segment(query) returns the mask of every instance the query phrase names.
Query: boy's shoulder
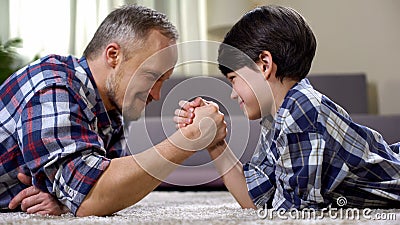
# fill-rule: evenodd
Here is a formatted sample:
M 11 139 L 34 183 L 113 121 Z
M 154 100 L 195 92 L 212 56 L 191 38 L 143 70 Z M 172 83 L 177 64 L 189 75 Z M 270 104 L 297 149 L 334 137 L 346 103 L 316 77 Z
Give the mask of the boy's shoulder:
M 295 132 L 314 132 L 318 130 L 318 122 L 322 117 L 326 118 L 334 115 L 341 114 L 345 116 L 348 115 L 341 107 L 332 101 L 330 99 L 313 88 L 309 81 L 305 78 L 293 86 L 288 92 L 283 103 L 278 111 L 277 119 L 277 124 L 281 125 L 280 129 L 286 132 L 294 133 Z

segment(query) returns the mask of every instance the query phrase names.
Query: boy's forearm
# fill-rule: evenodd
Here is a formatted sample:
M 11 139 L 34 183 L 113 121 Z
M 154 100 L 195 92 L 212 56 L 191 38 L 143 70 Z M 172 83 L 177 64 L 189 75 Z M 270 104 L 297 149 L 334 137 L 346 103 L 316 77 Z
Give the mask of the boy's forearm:
M 241 163 L 233 153 L 224 140 L 224 144 L 219 145 L 212 149 L 209 149 L 209 153 L 218 171 L 222 176 L 225 185 L 229 191 L 238 202 L 242 208 L 256 208 L 248 193 L 242 165 Z
M 108 215 L 123 209 L 134 204 L 139 201 L 158 186 L 176 167 L 176 165 L 180 164 L 186 159 L 191 156 L 195 152 L 186 151 L 178 148 L 168 140 L 166 140 L 156 146 L 134 156 L 129 156 L 121 158 L 113 159 L 108 167 L 83 201 L 76 214 L 78 216 L 84 216 L 95 215 L 99 216 Z

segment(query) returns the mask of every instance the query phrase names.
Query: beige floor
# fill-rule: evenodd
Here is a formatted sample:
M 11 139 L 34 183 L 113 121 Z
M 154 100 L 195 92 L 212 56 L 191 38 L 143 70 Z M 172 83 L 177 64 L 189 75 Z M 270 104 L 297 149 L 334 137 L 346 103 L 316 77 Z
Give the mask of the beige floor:
M 59 217 L 29 215 L 22 213 L 10 213 L 0 214 L 0 224 L 52 224 L 56 225 L 71 224 L 114 224 L 118 225 L 129 224 L 222 224 L 283 224 L 288 225 L 293 224 L 322 224 L 327 225 L 350 224 L 368 224 L 373 225 L 386 224 L 400 224 L 400 210 L 373 211 L 370 218 L 375 217 L 379 214 L 387 217 L 396 216 L 395 220 L 370 220 L 366 218 L 354 219 L 347 219 L 331 218 L 332 216 L 326 215 L 321 219 L 300 219 L 302 218 L 293 219 L 287 214 L 280 217 L 275 214 L 273 219 L 260 219 L 257 215 L 257 211 L 253 210 L 242 210 L 229 193 L 225 192 L 153 192 L 139 203 L 108 217 L 96 217 L 76 218 L 71 215 L 66 215 Z

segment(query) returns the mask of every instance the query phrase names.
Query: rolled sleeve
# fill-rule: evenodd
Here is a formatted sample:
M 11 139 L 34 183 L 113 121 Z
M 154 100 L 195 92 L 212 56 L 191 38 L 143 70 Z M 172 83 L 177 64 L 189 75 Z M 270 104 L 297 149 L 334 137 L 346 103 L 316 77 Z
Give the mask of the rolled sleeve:
M 96 121 L 95 117 L 88 116 L 87 107 L 76 99 L 76 95 L 66 87 L 53 86 L 37 92 L 26 105 L 22 111 L 20 123 L 19 136 L 24 159 L 32 174 L 34 186 L 57 197 L 59 201 L 65 205 L 75 214 L 80 205 L 109 164 L 110 160 L 104 157 L 106 154 L 103 141 L 95 131 Z
M 266 165 L 255 165 L 251 162 L 244 165 L 244 173 L 248 189 L 249 194 L 251 198 L 257 207 L 261 207 L 270 208 L 271 206 L 271 202 L 273 198 L 275 191 L 275 178 L 273 166 L 269 167 Z
M 81 204 L 85 198 L 102 174 L 109 164 L 110 160 L 103 157 L 95 153 L 91 153 L 86 155 L 82 155 L 66 163 L 61 167 L 58 170 L 54 179 L 53 188 L 53 192 L 62 203 L 66 206 L 75 214 Z

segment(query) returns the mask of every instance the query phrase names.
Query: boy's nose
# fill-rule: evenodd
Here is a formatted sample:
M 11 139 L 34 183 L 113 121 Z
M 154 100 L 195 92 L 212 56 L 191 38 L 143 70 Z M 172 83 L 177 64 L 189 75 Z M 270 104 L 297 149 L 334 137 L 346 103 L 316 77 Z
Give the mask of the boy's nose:
M 235 90 L 232 88 L 231 96 L 230 94 L 231 99 L 237 99 L 238 97 L 238 96 Z

